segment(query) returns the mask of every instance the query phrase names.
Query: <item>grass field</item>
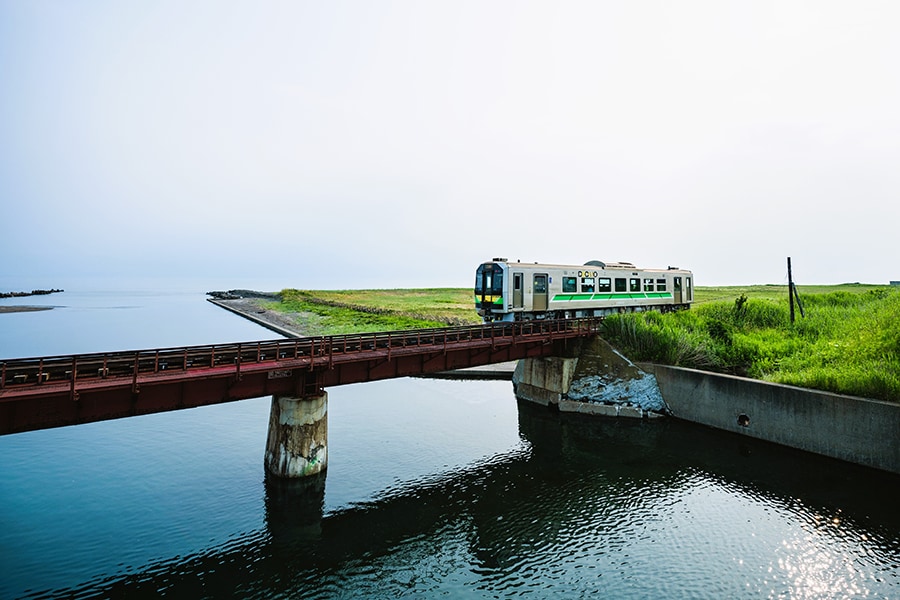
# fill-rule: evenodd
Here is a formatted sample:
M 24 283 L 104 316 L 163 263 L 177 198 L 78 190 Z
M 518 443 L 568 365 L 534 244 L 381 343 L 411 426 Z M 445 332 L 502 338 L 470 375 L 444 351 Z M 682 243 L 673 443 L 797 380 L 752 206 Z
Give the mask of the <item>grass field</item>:
M 294 318 L 298 327 L 308 335 L 329 335 L 435 327 L 478 323 L 481 319 L 475 314 L 472 290 L 464 289 L 347 290 L 331 291 L 285 289 L 280 293 L 281 301 L 264 304 L 265 308 L 282 312 Z
M 788 302 L 788 285 L 757 285 L 747 286 L 699 287 L 695 288 L 695 306 L 710 302 L 727 300 L 732 301 L 743 295 L 750 299 L 765 299 Z M 855 283 L 825 286 L 796 286 L 801 298 L 807 295 L 825 294 L 838 291 L 853 293 L 861 293 L 876 290 L 891 289 L 887 286 Z
M 631 358 L 728 373 L 799 386 L 892 401 L 900 401 L 900 289 L 866 284 L 847 284 L 835 286 L 797 286 L 806 317 L 797 308 L 795 324 L 790 324 L 787 285 L 697 287 L 693 309 L 664 315 L 655 312 L 612 316 L 605 321 L 606 337 Z M 280 302 L 266 303 L 268 309 L 277 310 L 294 318 L 299 328 L 311 336 L 479 323 L 471 288 L 454 289 L 417 289 L 318 291 L 283 289 Z

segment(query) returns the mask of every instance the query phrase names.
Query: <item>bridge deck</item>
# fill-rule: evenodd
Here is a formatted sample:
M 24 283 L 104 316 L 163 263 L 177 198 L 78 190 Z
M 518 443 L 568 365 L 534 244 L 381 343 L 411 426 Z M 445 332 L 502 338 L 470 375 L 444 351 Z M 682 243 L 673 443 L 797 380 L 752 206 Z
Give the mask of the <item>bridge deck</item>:
M 274 394 L 304 395 L 320 393 L 324 387 L 464 368 L 529 357 L 552 355 L 561 351 L 567 340 L 596 334 L 600 321 L 595 319 L 533 321 L 472 326 L 254 342 L 5 360 L 0 365 L 0 435 L 4 434 L 206 405 Z

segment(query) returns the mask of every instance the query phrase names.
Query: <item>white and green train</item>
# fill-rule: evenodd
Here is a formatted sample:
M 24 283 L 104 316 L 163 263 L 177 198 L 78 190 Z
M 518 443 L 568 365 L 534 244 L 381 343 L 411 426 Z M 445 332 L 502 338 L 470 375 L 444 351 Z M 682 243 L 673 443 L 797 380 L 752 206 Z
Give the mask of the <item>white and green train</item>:
M 602 316 L 615 313 L 657 310 L 664 312 L 689 308 L 693 298 L 693 279 L 691 271 L 671 266 L 665 269 L 641 269 L 627 262 L 608 263 L 592 260 L 582 265 L 566 265 L 512 262 L 505 258 L 494 258 L 477 267 L 475 286 L 475 307 L 484 322 L 587 317 Z

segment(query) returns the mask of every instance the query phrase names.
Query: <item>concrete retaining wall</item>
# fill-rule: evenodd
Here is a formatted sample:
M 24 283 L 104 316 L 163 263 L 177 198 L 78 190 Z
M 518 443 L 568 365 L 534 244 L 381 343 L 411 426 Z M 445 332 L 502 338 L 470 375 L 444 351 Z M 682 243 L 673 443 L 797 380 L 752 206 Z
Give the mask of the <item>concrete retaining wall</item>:
M 865 399 L 689 369 L 640 363 L 641 368 L 654 374 L 663 397 L 673 416 L 701 424 L 895 473 L 900 473 L 900 404 Z
M 281 326 L 266 319 L 257 316 L 239 308 L 232 307 L 226 302 L 214 299 L 208 298 L 209 302 L 236 314 L 284 336 L 288 338 L 300 338 L 304 337 L 295 331 Z

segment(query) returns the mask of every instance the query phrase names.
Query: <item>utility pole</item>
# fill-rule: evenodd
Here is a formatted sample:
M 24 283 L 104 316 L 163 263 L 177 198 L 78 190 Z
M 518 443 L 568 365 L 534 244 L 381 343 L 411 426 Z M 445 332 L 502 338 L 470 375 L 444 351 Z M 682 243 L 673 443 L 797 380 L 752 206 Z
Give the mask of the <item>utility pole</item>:
M 795 320 L 794 301 L 794 289 L 792 277 L 791 264 L 791 258 L 787 256 L 787 267 L 788 271 L 789 291 L 790 315 L 790 322 L 793 324 Z

